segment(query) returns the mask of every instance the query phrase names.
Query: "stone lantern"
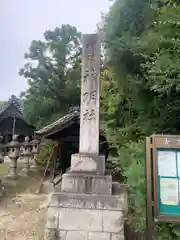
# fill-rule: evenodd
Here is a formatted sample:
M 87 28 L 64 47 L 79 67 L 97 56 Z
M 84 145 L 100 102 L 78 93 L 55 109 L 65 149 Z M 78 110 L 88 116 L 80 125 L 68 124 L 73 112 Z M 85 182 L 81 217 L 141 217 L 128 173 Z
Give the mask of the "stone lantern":
M 0 163 L 1 165 L 4 161 L 4 146 L 5 146 L 2 142 L 3 138 L 4 137 L 0 136 Z M 3 188 L 1 178 L 0 180 L 0 196 L 4 195 L 3 194 Z
M 36 170 L 37 168 L 36 159 L 37 161 L 37 156 L 39 151 L 39 147 L 40 141 L 36 138 L 34 138 L 31 142 L 31 147 L 32 151 L 31 149 L 32 159 L 32 163 L 31 168 L 32 170 Z
M 19 141 L 17 140 L 18 136 L 19 135 L 15 135 L 12 137 L 12 141 L 7 144 L 8 152 L 8 157 L 9 157 L 11 161 L 10 170 L 9 176 L 14 177 L 18 176 L 17 175 L 17 159 L 19 158 L 20 154 L 20 147 L 21 145 Z
M 28 175 L 30 169 L 29 160 L 30 162 L 31 152 L 31 146 L 30 139 L 27 135 L 25 138 L 25 140 L 22 144 L 22 151 L 21 155 L 24 161 L 24 167 L 23 172 L 25 176 L 29 176 Z

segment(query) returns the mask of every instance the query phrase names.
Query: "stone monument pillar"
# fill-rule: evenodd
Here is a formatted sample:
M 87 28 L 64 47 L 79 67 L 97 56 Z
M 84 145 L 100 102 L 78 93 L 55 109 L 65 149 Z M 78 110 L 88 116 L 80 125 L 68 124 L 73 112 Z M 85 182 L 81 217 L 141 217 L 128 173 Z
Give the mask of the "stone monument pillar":
M 31 147 L 30 140 L 28 136 L 27 137 L 26 135 L 25 140 L 22 144 L 22 154 L 21 154 L 24 161 L 24 164 L 23 175 L 28 176 L 30 169 L 30 165 L 29 161 L 31 156 Z
M 51 195 L 48 207 L 47 218 L 47 222 L 45 232 L 45 240 L 58 240 L 62 239 L 67 240 L 124 240 L 124 216 L 127 210 L 127 200 L 126 193 L 119 183 L 113 183 L 111 175 L 106 174 L 105 167 L 105 156 L 99 156 L 99 102 L 100 74 L 100 43 L 98 34 L 88 34 L 83 36 L 82 63 L 81 96 L 80 131 L 80 142 L 79 153 L 71 155 L 71 165 L 70 172 L 66 173 L 62 176 L 61 192 L 56 191 Z
M 4 144 L 2 142 L 3 138 L 4 137 L 0 136 L 0 163 L 1 165 L 4 161 Z M 3 194 L 3 188 L 2 181 L 0 178 L 0 198 Z
M 39 149 L 39 147 L 40 141 L 38 139 L 34 138 L 31 142 L 31 149 L 32 147 L 31 152 L 32 156 L 31 161 L 31 167 L 30 165 L 31 170 L 35 170 L 33 171 L 37 170 L 37 166 L 36 162 Z
M 14 135 L 12 139 L 12 141 L 7 144 L 8 152 L 8 157 L 9 157 L 11 161 L 9 177 L 11 177 L 15 178 L 17 175 L 17 159 L 19 158 L 20 154 L 20 147 L 21 145 L 19 141 L 17 140 L 18 136 L 16 135 Z

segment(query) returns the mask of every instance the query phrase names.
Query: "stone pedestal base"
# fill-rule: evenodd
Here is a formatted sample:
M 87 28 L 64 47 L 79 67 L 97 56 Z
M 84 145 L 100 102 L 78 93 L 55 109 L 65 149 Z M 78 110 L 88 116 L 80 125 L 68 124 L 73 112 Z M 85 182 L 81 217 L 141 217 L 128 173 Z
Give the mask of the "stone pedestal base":
M 15 178 L 17 177 L 17 159 L 11 159 L 10 170 L 8 176 L 8 177 Z
M 29 176 L 30 168 L 29 160 L 29 156 L 25 156 L 23 157 L 24 163 L 24 167 L 21 171 L 21 175 L 25 176 Z
M 30 165 L 30 170 L 32 171 L 36 171 L 37 170 L 37 166 L 36 161 L 37 156 L 33 156 L 35 157 L 31 158 L 29 163 Z
M 63 175 L 62 178 L 61 188 L 59 192 L 55 189 L 56 192 L 52 193 L 49 200 L 47 216 L 47 223 L 45 229 L 45 233 L 44 240 L 124 240 L 124 216 L 127 211 L 127 198 L 126 193 L 119 183 L 112 183 L 112 175 L 105 175 L 105 158 L 101 156 L 74 154 L 71 159 L 71 171 Z
M 119 196 L 103 196 L 85 194 L 59 193 L 53 193 L 51 196 L 47 214 L 47 222 L 45 232 L 45 240 L 61 240 L 59 239 L 67 240 L 124 240 L 124 220 L 125 204 L 126 197 L 124 193 Z
M 71 172 L 73 173 L 67 173 L 62 176 L 62 180 L 61 189 L 62 192 L 81 193 L 97 194 L 102 195 L 111 195 L 112 193 L 112 176 L 110 175 L 94 175 L 91 173 L 77 173 Z

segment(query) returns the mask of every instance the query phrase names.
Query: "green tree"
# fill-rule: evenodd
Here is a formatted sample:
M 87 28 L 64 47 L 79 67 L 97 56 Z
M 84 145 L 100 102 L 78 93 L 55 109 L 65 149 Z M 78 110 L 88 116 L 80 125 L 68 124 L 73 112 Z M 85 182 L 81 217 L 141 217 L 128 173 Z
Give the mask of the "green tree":
M 150 5 L 148 0 L 130 0 L 126 1 L 116 0 L 112 6 L 108 14 L 105 18 L 103 32 L 104 45 L 107 56 L 107 63 L 108 68 L 112 74 L 111 81 L 116 90 L 114 93 L 115 99 L 114 103 L 115 115 L 120 114 L 121 116 L 118 121 L 118 127 L 121 128 L 122 137 L 126 139 L 138 138 L 140 129 L 139 129 L 137 121 L 138 113 L 134 104 L 134 100 L 139 94 L 139 90 L 146 98 L 147 94 L 144 88 L 135 89 L 135 83 L 138 79 L 139 75 L 141 75 L 141 64 L 144 60 L 142 49 L 142 43 L 138 41 L 138 40 L 142 34 L 151 23 L 155 14 Z M 110 91 L 108 90 L 106 94 L 110 97 L 105 99 L 112 104 Z M 109 115 L 110 122 L 114 119 L 118 119 L 113 115 Z
M 52 121 L 67 111 L 71 106 L 79 104 L 80 96 L 80 55 L 81 51 L 80 44 L 80 39 L 81 35 L 74 26 L 67 25 L 63 25 L 59 28 L 55 28 L 53 31 L 49 30 L 44 33 L 44 41 L 33 40 L 29 48 L 29 52 L 25 54 L 26 63 L 22 69 L 20 69 L 20 75 L 25 77 L 28 81 L 29 86 L 28 90 L 23 93 L 22 96 L 25 100 L 24 102 L 25 108 L 25 114 L 30 123 L 35 125 L 36 127 L 40 127 Z
M 105 121 L 104 124 L 108 138 L 113 147 L 113 153 L 116 157 L 115 160 L 116 170 L 123 172 L 125 179 L 129 186 L 130 209 L 133 210 L 129 215 L 129 220 L 130 224 L 135 230 L 143 233 L 145 226 L 145 188 L 144 163 L 145 159 L 144 154 L 144 136 L 156 133 L 179 133 L 179 79 L 179 22 L 180 10 L 178 4 L 174 1 L 165 2 L 165 1 L 154 2 L 150 6 L 149 1 L 139 0 L 123 1 L 115 0 L 108 14 L 105 19 L 103 33 L 105 50 L 107 57 L 106 65 L 107 70 L 104 74 L 103 78 L 102 113 Z M 160 225 L 156 224 L 156 239 L 179 239 L 180 233 L 179 226 L 168 224 L 164 224 Z

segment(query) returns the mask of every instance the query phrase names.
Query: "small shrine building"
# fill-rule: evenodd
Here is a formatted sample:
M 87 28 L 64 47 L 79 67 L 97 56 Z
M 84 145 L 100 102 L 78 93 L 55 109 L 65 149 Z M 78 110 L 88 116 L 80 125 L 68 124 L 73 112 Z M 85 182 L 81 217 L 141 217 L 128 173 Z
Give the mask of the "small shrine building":
M 60 164 L 62 171 L 62 173 L 65 173 L 67 169 L 70 165 L 71 157 L 72 154 L 80 152 L 79 151 L 79 140 L 80 118 L 80 113 L 79 108 L 73 108 L 65 116 L 37 131 L 36 130 L 36 135 L 40 137 L 58 142 L 59 146 L 58 147 L 58 152 L 56 157 Z M 109 146 L 104 134 L 102 130 L 100 130 L 100 145 L 99 150 L 100 148 L 100 154 L 101 154 L 105 155 L 106 160 L 109 153 Z
M 30 137 L 30 139 L 34 136 L 35 128 L 27 123 L 24 117 L 23 110 L 23 104 L 21 100 L 16 97 L 13 94 L 7 102 L 0 102 L 0 134 L 3 138 L 3 143 L 6 144 L 12 140 L 12 135 L 16 133 L 19 137 L 19 141 L 23 143 L 25 135 Z

